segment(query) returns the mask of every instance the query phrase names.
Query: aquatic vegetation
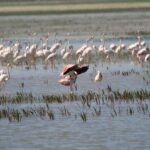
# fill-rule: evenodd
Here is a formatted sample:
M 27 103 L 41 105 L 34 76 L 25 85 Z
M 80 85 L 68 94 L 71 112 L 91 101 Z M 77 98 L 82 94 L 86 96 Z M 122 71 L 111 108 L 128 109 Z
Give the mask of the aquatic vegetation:
M 93 107 L 93 108 L 96 116 L 100 116 L 101 114 L 101 106 L 97 107 L 99 108 Z
M 15 121 L 19 122 L 23 119 L 27 117 L 34 117 L 47 118 L 51 120 L 54 120 L 59 117 L 57 116 L 59 113 L 61 116 L 70 117 L 75 116 L 75 118 L 77 118 L 78 114 L 83 121 L 84 122 L 86 122 L 89 117 L 90 119 L 90 111 L 92 116 L 96 116 L 98 117 L 102 115 L 102 107 L 106 107 L 110 109 L 110 116 L 114 118 L 115 117 L 120 116 L 124 114 L 131 116 L 135 114 L 140 113 L 144 115 L 149 115 L 150 113 L 149 106 L 150 92 L 147 90 L 142 89 L 138 91 L 130 91 L 124 90 L 126 91 L 121 92 L 118 90 L 114 91 L 108 84 L 108 88 L 104 91 L 104 90 L 98 93 L 92 91 L 88 91 L 88 92 L 80 95 L 76 94 L 49 95 L 40 97 L 34 97 L 30 92 L 29 94 L 23 93 L 17 93 L 16 96 L 12 97 L 2 96 L 0 98 L 0 119 L 8 118 L 9 122 Z M 77 113 L 73 112 L 68 108 L 65 106 L 61 106 L 62 104 L 70 102 L 74 102 L 75 101 L 81 105 L 77 108 L 80 109 L 81 113 Z M 14 106 L 20 104 L 18 105 L 27 104 L 34 105 L 29 107 L 25 108 L 14 108 Z M 54 110 L 50 108 L 52 104 L 56 104 L 57 102 L 59 107 Z M 128 104 L 127 106 L 123 107 L 121 107 L 121 105 L 125 105 Z M 86 112 L 83 110 L 86 109 Z M 9 104 L 13 104 L 12 106 Z M 36 103 L 37 106 L 35 106 Z M 55 113 L 57 112 L 57 115 Z
M 71 115 L 71 113 L 65 106 L 62 108 L 58 108 L 62 116 L 66 116 L 67 117 Z
M 54 120 L 55 119 L 53 111 L 47 111 L 47 114 L 50 120 Z
M 122 92 L 118 90 L 113 90 L 112 91 L 111 86 L 108 85 L 108 87 L 106 91 L 102 90 L 101 92 L 97 93 L 98 92 L 89 91 L 86 93 L 80 95 L 76 94 L 67 94 L 49 95 L 44 95 L 41 97 L 35 97 L 31 94 L 33 93 L 18 93 L 14 96 L 0 96 L 0 105 L 15 104 L 19 104 L 26 103 L 30 104 L 37 103 L 45 102 L 46 104 L 51 103 L 60 103 L 77 101 L 81 101 L 84 106 L 86 104 L 89 108 L 90 106 L 90 102 L 94 100 L 95 100 L 97 104 L 104 100 L 111 101 L 127 101 L 125 102 L 132 101 L 142 101 L 150 99 L 150 93 L 148 90 L 144 89 L 143 89 L 136 91 L 129 91 L 125 90 Z
M 87 120 L 87 114 L 84 112 L 83 111 L 80 115 L 81 118 L 83 122 L 86 122 Z

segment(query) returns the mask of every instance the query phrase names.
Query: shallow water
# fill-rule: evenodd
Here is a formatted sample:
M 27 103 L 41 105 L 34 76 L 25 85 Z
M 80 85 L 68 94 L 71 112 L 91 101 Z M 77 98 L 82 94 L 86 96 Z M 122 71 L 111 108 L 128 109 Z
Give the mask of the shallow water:
M 102 109 L 102 115 L 98 116 L 92 116 L 92 110 L 86 110 L 86 108 L 82 108 L 80 102 L 67 102 L 63 104 L 49 104 L 50 108 L 55 111 L 57 117 L 53 121 L 46 118 L 35 117 L 23 118 L 21 122 L 15 122 L 9 123 L 7 119 L 0 119 L 0 149 L 5 150 L 59 150 L 57 149 L 66 150 L 98 150 L 100 149 L 105 150 L 109 149 L 114 150 L 126 149 L 131 150 L 142 150 L 140 149 L 149 150 L 150 144 L 150 127 L 149 129 L 150 121 L 150 109 L 146 115 L 141 113 L 140 114 L 136 111 L 137 103 L 131 104 L 119 104 L 123 109 L 123 114 L 115 117 L 111 117 L 111 109 L 108 109 L 107 105 L 103 104 L 101 105 Z M 148 84 L 143 80 L 143 76 L 149 80 L 149 64 L 144 64 L 144 66 L 135 63 L 129 60 L 118 60 L 115 62 L 104 62 L 100 59 L 94 63 L 90 64 L 89 69 L 86 73 L 79 75 L 77 81 L 78 89 L 74 92 L 78 94 L 85 93 L 90 90 L 96 92 L 107 89 L 108 85 L 114 90 L 125 91 L 123 90 L 134 91 L 144 89 L 150 91 L 150 83 Z M 50 66 L 46 71 L 41 64 L 28 70 L 26 70 L 24 66 L 17 67 L 13 67 L 10 71 L 11 78 L 0 92 L 1 95 L 14 95 L 18 92 L 24 92 L 28 93 L 31 92 L 35 96 L 40 96 L 45 94 L 49 95 L 53 94 L 70 93 L 69 87 L 65 87 L 59 84 L 60 74 L 64 65 L 63 63 L 56 63 L 56 69 L 51 70 Z M 61 116 L 57 108 L 62 108 L 63 106 L 67 107 L 71 111 L 72 115 L 67 117 L 65 116 Z M 84 36 L 77 39 L 72 37 L 70 40 L 71 44 L 75 45 L 76 48 L 80 46 L 85 40 Z M 28 104 L 14 105 L 10 104 L 1 107 L 20 108 L 29 108 L 39 104 L 34 103 L 33 105 Z M 103 75 L 103 81 L 96 83 L 93 80 L 97 70 L 101 71 Z M 79 115 L 83 111 L 87 111 L 88 115 L 87 122 L 83 122 Z M 134 107 L 135 111 L 134 115 L 130 116 L 125 113 L 128 106 Z M 111 42 L 118 43 L 119 40 L 107 39 L 105 44 L 110 44 Z M 129 44 L 136 40 L 131 38 L 132 39 L 125 39 L 125 44 Z M 132 72 L 127 76 L 123 76 L 121 72 Z M 121 74 L 117 75 L 113 74 L 120 70 Z M 95 44 L 98 45 L 99 41 L 95 39 Z M 24 88 L 21 87 L 21 83 L 24 83 Z M 149 43 L 149 38 L 144 40 Z M 150 106 L 149 100 L 147 100 L 147 104 Z M 2 68 L 6 68 L 3 65 Z M 40 104 L 41 106 L 46 104 Z
M 77 81 L 78 88 L 77 93 L 81 93 L 85 92 L 89 90 L 96 91 L 100 89 L 106 89 L 109 84 L 111 86 L 113 90 L 129 90 L 133 91 L 135 90 L 146 89 L 150 90 L 150 87 L 143 79 L 144 76 L 147 76 L 145 72 L 144 71 L 148 69 L 146 68 L 142 68 L 139 66 L 134 66 L 134 65 L 127 62 L 122 62 L 124 63 L 116 64 L 104 64 L 103 67 L 100 63 L 96 68 L 94 65 L 90 65 L 90 67 L 88 71 L 84 74 L 79 75 Z M 40 65 L 36 70 L 34 69 L 27 70 L 21 67 L 14 69 L 10 70 L 11 78 L 7 83 L 3 89 L 1 90 L 1 94 L 8 95 L 13 95 L 17 92 L 21 92 L 21 91 L 29 93 L 30 91 L 33 95 L 52 94 L 69 93 L 69 87 L 66 87 L 59 84 L 58 81 L 61 78 L 60 75 L 61 74 L 63 65 L 58 65 L 56 70 L 52 70 L 49 68 L 48 70 L 44 70 Z M 140 74 L 132 73 L 128 76 L 118 75 L 112 75 L 112 73 L 119 70 L 123 72 L 124 71 L 129 71 L 133 70 L 136 72 L 140 72 Z M 95 83 L 93 80 L 94 80 L 94 76 L 96 75 L 96 70 L 100 70 L 103 74 L 103 78 L 102 82 Z M 24 83 L 24 88 L 21 88 L 21 83 Z M 108 66 L 108 71 L 107 69 Z
M 77 92 L 80 93 L 90 90 L 96 91 L 100 88 L 101 89 L 105 89 L 110 84 L 115 91 L 117 89 L 122 90 L 128 89 L 131 90 L 138 90 L 144 88 L 150 90 L 150 85 L 143 81 L 143 77 L 149 78 L 149 75 L 145 72 L 148 72 L 149 74 L 150 64 L 144 64 L 144 66 L 138 63 L 133 62 L 130 58 L 117 59 L 110 62 L 105 61 L 97 56 L 95 58 L 91 58 L 93 61 L 93 63 L 89 65 L 89 69 L 86 73 L 79 75 L 77 80 L 78 88 Z M 70 88 L 62 86 L 57 83 L 60 78 L 60 74 L 62 71 L 65 64 L 60 59 L 56 64 L 56 68 L 53 69 L 49 66 L 47 70 L 43 69 L 43 65 L 39 64 L 35 67 L 34 66 L 28 70 L 25 69 L 25 66 L 13 67 L 10 71 L 10 79 L 0 93 L 1 95 L 5 94 L 9 95 L 13 95 L 17 92 L 23 91 L 24 92 L 31 92 L 35 95 L 58 93 L 63 93 L 61 92 L 68 93 Z M 78 48 L 84 43 L 85 43 L 88 37 L 82 36 L 84 37 L 68 37 L 70 42 L 74 47 L 74 51 Z M 99 83 L 94 83 L 93 80 L 97 70 L 101 71 L 103 75 L 103 80 Z M 119 44 L 119 39 L 108 38 L 104 41 L 107 47 L 112 43 Z M 123 38 L 123 43 L 127 46 L 132 43 L 136 42 L 138 40 L 135 38 Z M 129 76 L 123 76 L 122 74 L 118 75 L 112 75 L 113 73 L 118 71 L 123 72 L 131 72 Z M 23 46 L 25 41 L 32 41 L 33 38 L 20 38 L 20 42 Z M 98 47 L 100 43 L 99 37 L 95 37 L 93 43 Z M 141 39 L 143 39 L 149 47 L 150 38 L 145 37 Z M 54 37 L 50 37 L 48 43 L 50 47 L 53 43 Z M 9 40 L 16 41 L 16 39 L 4 39 L 4 44 L 7 45 Z M 38 44 L 41 38 L 37 37 L 38 38 L 34 38 L 34 42 Z M 63 42 L 66 37 L 59 37 Z M 24 83 L 24 88 L 20 87 L 21 83 Z M 6 69 L 5 65 L 0 68 Z M 75 63 L 74 59 L 71 63 Z M 64 47 L 62 46 L 60 50 Z
M 23 150 L 29 149 L 30 150 L 46 150 L 50 149 L 55 150 L 61 149 L 64 150 L 68 150 L 72 149 L 77 150 L 86 150 L 86 149 L 90 150 L 109 149 L 118 150 L 122 149 L 126 150 L 127 149 L 132 150 L 134 149 L 139 150 L 143 149 L 145 150 L 149 150 L 150 145 L 149 141 L 150 139 L 149 130 L 150 118 L 146 115 L 140 114 L 136 114 L 132 116 L 122 115 L 114 118 L 110 116 L 107 106 L 102 106 L 102 115 L 98 117 L 92 117 L 89 115 L 86 123 L 83 123 L 81 119 L 78 116 L 76 119 L 72 116 L 73 117 L 61 117 L 57 116 L 54 121 L 51 121 L 47 118 L 41 118 L 41 119 L 37 117 L 25 119 L 18 123 L 9 123 L 5 120 L 0 120 L 0 148 L 6 150 L 10 150 L 14 149 Z M 77 111 L 77 105 L 70 103 L 66 103 L 65 106 L 70 109 L 72 108 L 72 112 L 74 112 L 73 109 Z M 55 108 L 59 106 L 50 106 L 50 107 Z

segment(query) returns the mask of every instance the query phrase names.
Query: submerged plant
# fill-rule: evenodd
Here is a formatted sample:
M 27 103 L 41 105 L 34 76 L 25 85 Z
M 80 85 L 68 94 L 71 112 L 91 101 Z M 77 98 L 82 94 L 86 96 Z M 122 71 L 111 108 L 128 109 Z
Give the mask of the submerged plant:
M 46 112 L 48 113 L 47 114 L 50 120 L 54 120 L 55 119 L 54 114 L 55 113 L 51 110 L 50 110 Z
M 83 122 L 86 122 L 87 120 L 87 114 L 85 112 L 82 112 L 81 114 L 80 112 L 80 116 Z

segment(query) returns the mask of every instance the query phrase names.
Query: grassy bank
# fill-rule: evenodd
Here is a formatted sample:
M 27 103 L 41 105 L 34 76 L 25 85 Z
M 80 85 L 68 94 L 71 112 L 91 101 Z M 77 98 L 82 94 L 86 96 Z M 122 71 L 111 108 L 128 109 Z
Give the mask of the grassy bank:
M 102 12 L 109 11 L 107 12 L 116 11 L 125 11 L 146 10 L 150 10 L 150 2 L 127 2 L 121 3 L 118 2 L 114 3 L 90 3 L 86 4 L 84 3 L 78 4 L 80 3 L 72 4 L 44 4 L 44 2 L 41 6 L 41 4 L 29 5 L 30 4 L 22 5 L 24 4 L 16 5 L 0 5 L 0 15 L 11 15 L 34 14 L 49 14 L 68 13 L 73 13 L 92 12 Z

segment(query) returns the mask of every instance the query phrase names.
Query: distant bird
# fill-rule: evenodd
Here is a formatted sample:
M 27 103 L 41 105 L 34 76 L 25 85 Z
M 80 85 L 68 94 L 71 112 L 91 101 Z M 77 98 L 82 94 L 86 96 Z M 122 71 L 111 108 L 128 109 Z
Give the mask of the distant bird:
M 9 79 L 9 75 L 4 73 L 0 75 L 0 84 L 3 82 L 7 81 Z
M 33 44 L 33 45 L 30 46 L 32 47 L 27 47 L 25 48 L 26 50 L 24 55 L 26 58 L 28 62 L 34 62 L 36 54 L 36 51 L 38 47 L 37 44 Z
M 99 82 L 103 80 L 102 79 L 103 77 L 101 72 L 99 71 L 97 71 L 97 73 L 94 79 L 95 82 Z
M 84 50 L 85 52 L 85 50 L 88 51 L 85 49 L 88 49 L 89 46 L 90 48 L 89 43 L 91 41 L 93 41 L 93 37 L 91 37 L 87 39 L 86 42 L 87 43 L 84 43 L 81 47 L 77 49 L 75 53 L 76 53 L 77 56 L 82 55 L 83 51 L 85 54 Z M 86 51 L 86 55 L 87 53 Z M 83 55 L 85 55 L 84 53 Z
M 72 54 L 70 51 L 67 51 L 67 53 L 66 51 L 62 57 L 63 60 L 66 61 L 67 61 Z
M 142 48 L 142 49 L 138 51 L 137 55 L 137 59 L 138 58 L 140 62 L 144 62 L 145 60 L 146 55 L 149 54 L 150 51 L 148 47 L 144 47 L 146 48 Z M 148 56 L 147 55 L 147 57 L 148 57 Z M 147 59 L 147 58 L 146 57 L 146 59 Z
M 115 53 L 118 54 L 122 53 L 126 48 L 126 46 L 123 42 L 122 44 L 122 37 L 120 37 L 120 42 L 116 49 L 115 48 Z
M 70 59 L 73 54 L 73 46 L 71 45 L 69 46 L 68 44 L 67 47 L 68 49 L 64 51 L 64 55 L 63 53 L 62 58 L 65 63 L 70 60 Z
M 76 62 L 77 64 L 82 65 L 84 64 L 84 57 L 80 55 L 79 56 Z
M 87 44 L 83 44 L 80 48 L 76 50 L 76 55 L 81 55 L 86 48 L 88 47 Z
M 5 72 L 2 68 L 0 71 L 0 75 L 4 74 Z
M 113 43 L 111 44 L 110 44 L 109 48 L 112 50 L 114 50 L 118 47 Z
M 145 57 L 144 61 L 147 62 L 149 61 L 150 63 L 150 54 L 147 54 Z
M 2 44 L 0 44 L 0 49 L 1 51 L 4 47 L 4 45 Z
M 65 39 L 65 44 L 63 48 L 63 50 L 62 48 L 60 52 L 61 54 L 62 57 L 67 51 L 67 49 L 71 49 L 74 48 L 69 45 L 69 40 Z
M 22 64 L 26 59 L 27 58 L 23 55 L 18 55 L 15 59 L 14 57 L 13 63 L 17 65 L 18 64 Z
M 53 53 L 54 53 L 59 49 L 61 45 L 61 41 L 58 42 L 53 44 L 51 48 L 50 47 L 50 52 Z
M 147 47 L 143 47 L 145 48 L 140 49 L 137 54 L 138 55 L 145 55 L 149 53 L 149 48 Z
M 106 54 L 106 59 L 109 60 L 110 60 L 111 57 L 114 56 L 115 52 L 112 50 L 107 50 L 107 48 L 104 52 L 105 56 Z
M 49 61 L 50 62 L 52 70 L 53 69 L 55 68 L 55 62 L 57 55 L 55 51 L 54 53 L 52 53 L 46 57 L 48 58 L 45 59 L 46 65 Z
M 1 71 L 0 78 L 0 86 L 1 88 L 3 84 L 8 80 L 9 80 L 10 77 L 9 68 L 10 65 L 8 63 L 7 68 L 7 73 L 6 73 L 3 71 Z

